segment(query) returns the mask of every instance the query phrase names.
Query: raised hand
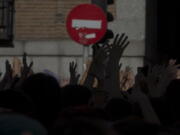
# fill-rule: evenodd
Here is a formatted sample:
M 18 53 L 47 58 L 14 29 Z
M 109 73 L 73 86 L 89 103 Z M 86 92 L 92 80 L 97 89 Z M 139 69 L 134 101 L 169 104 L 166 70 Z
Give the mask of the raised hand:
M 6 70 L 5 77 L 7 80 L 11 80 L 12 79 L 12 75 L 13 71 L 11 66 L 8 60 L 6 60 Z
M 170 60 L 168 66 L 162 65 L 156 65 L 151 68 L 150 69 L 148 73 L 148 75 L 146 79 L 148 81 L 146 81 L 148 85 L 149 89 L 149 93 L 151 97 L 159 97 L 163 96 L 164 92 L 165 94 L 166 89 L 170 82 L 174 79 L 176 79 L 176 74 L 178 70 L 178 67 L 180 67 L 180 65 L 176 65 L 175 62 Z
M 32 70 L 31 69 L 33 65 L 33 62 L 30 62 L 29 66 L 27 63 L 27 55 L 25 52 L 23 55 L 22 64 L 23 62 L 23 67 L 21 67 L 21 75 L 19 81 L 13 86 L 18 90 L 22 90 L 20 89 L 22 85 L 22 84 L 27 78 L 31 72 Z
M 122 33 L 120 37 L 119 38 L 119 34 L 117 34 L 114 40 L 112 45 L 110 45 L 111 47 L 109 58 L 109 59 L 106 70 L 107 76 L 117 75 L 117 72 L 119 75 L 118 71 L 119 73 L 119 63 L 123 53 L 126 48 L 129 44 L 130 42 L 128 40 L 128 36 L 125 36 L 124 32 L 123 35 Z
M 5 65 L 6 69 L 5 74 L 0 84 L 0 89 L 2 90 L 7 89 L 11 87 L 11 82 L 12 84 L 13 79 L 12 75 L 13 71 L 10 64 L 8 60 L 6 60 Z
M 101 80 L 105 78 L 105 68 L 107 63 L 107 59 L 109 55 L 110 47 L 107 43 L 104 43 L 102 47 L 100 47 L 97 45 L 98 46 L 93 48 L 95 48 L 94 51 L 95 51 L 92 63 L 91 62 L 91 66 L 90 68 L 89 73 L 95 77 L 99 80 Z
M 157 96 L 162 96 L 165 92 L 167 87 L 172 80 L 176 79 L 176 74 L 177 76 L 178 69 L 180 66 L 179 64 L 175 64 L 175 61 L 173 62 L 172 63 L 170 59 L 168 66 L 162 66 L 162 68 L 161 73 L 159 77 L 159 81 L 157 87 L 157 91 L 159 92 Z
M 27 78 L 30 72 L 33 65 L 33 64 L 32 60 L 28 66 L 27 61 L 27 55 L 25 52 L 23 55 L 23 61 L 22 59 L 23 63 L 23 67 L 21 69 L 21 78 L 23 78 L 23 79 Z
M 134 74 L 130 67 L 127 66 L 124 71 L 122 69 L 120 72 L 120 90 L 125 91 L 127 91 L 130 87 L 131 89 L 134 84 L 134 80 L 135 80 Z
M 119 62 L 120 58 L 121 58 L 124 51 L 129 44 L 130 42 L 128 41 L 128 37 L 127 35 L 126 37 L 124 32 L 123 35 L 122 33 L 120 37 L 119 34 L 117 34 L 114 40 L 112 45 L 111 46 L 112 50 L 111 48 L 110 55 L 110 59 L 114 61 Z
M 76 72 L 77 68 L 77 63 L 73 62 L 70 62 L 69 65 L 70 79 L 70 84 L 78 84 L 78 79 L 79 81 L 80 74 L 77 74 L 77 70 Z
M 21 64 L 21 60 L 19 58 L 15 57 L 13 59 L 12 69 L 13 67 L 13 77 L 18 76 L 20 77 L 21 73 L 21 69 L 22 65 Z
M 168 74 L 164 74 L 165 76 L 161 76 L 164 77 L 166 76 L 166 80 L 167 79 L 171 81 L 172 80 L 176 79 L 178 70 L 180 66 L 180 64 L 176 64 L 176 60 L 171 60 L 173 59 L 169 60 L 168 67 L 167 65 L 165 72 Z
M 84 85 L 89 88 L 92 88 L 94 83 L 95 83 L 96 78 L 98 81 L 98 87 L 102 87 L 100 86 L 104 80 L 105 76 L 105 69 L 107 60 L 109 53 L 110 47 L 106 42 L 101 46 L 100 46 L 97 44 L 93 45 L 93 58 L 91 63 L 89 67 L 87 72 L 87 76 L 83 84 Z

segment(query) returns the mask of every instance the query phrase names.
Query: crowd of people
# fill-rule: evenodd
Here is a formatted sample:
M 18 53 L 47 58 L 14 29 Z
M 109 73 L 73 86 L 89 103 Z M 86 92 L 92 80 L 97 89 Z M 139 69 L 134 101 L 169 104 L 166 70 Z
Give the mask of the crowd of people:
M 171 60 L 163 64 L 149 65 L 139 69 L 137 74 L 135 76 L 128 66 L 124 71 L 122 69 L 121 58 L 124 51 L 129 44 L 128 37 L 124 34 L 117 34 L 112 43 L 108 41 L 103 44 L 94 44 L 92 48 L 93 50 L 93 54 L 91 62 L 89 62 L 87 70 L 83 75 L 78 74 L 76 70 L 78 64 L 73 62 L 69 63 L 70 81 L 65 87 L 61 85 L 55 76 L 46 72 L 38 73 L 33 73 L 33 62 L 27 64 L 26 55 L 25 53 L 22 60 L 22 67 L 18 67 L 17 61 L 12 66 L 8 60 L 6 62 L 6 71 L 0 82 L 0 135 L 132 135 L 136 134 L 141 135 L 180 135 L 180 93 L 179 66 L 176 62 L 176 60 Z

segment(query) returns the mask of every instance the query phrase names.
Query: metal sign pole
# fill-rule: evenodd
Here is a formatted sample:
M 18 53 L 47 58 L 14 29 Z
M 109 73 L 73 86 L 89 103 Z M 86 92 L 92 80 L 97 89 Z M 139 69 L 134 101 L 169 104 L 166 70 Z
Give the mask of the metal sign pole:
M 87 67 L 86 66 L 87 61 L 89 57 L 89 46 L 85 46 L 84 44 L 83 49 L 83 71 L 84 73 Z

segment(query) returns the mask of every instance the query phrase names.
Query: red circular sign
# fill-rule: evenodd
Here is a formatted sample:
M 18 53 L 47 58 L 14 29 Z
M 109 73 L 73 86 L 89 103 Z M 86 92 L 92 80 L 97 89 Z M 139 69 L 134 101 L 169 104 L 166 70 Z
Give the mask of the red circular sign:
M 95 43 L 99 41 L 103 37 L 106 32 L 107 26 L 107 21 L 106 16 L 103 10 L 99 7 L 95 5 L 91 4 L 81 4 L 71 10 L 67 18 L 66 27 L 69 34 L 72 39 L 81 44 L 86 45 L 90 45 Z

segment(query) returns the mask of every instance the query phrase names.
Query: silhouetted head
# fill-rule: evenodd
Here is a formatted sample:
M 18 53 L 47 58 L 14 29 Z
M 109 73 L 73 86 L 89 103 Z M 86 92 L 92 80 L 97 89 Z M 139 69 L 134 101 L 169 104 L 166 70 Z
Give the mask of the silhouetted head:
M 60 102 L 60 87 L 56 79 L 51 76 L 42 73 L 38 73 L 29 77 L 23 84 L 23 89 L 24 93 L 28 95 L 28 96 L 32 98 L 32 99 L 38 107 L 46 107 L 48 110 L 48 107 L 53 107 L 53 105 L 58 105 Z M 58 106 L 55 107 L 58 108 Z
M 33 110 L 33 105 L 31 101 L 32 100 L 30 100 L 23 94 L 22 93 L 11 90 L 8 90 L 4 91 L 0 91 L 0 106 L 1 110 L 6 110 L 10 112 L 22 113 L 27 114 Z
M 164 99 L 164 97 L 160 97 L 162 98 L 150 98 L 151 102 L 151 104 L 153 108 L 161 122 L 162 123 L 164 124 L 162 125 L 168 124 L 168 120 L 169 116 L 168 118 L 169 112 L 168 111 L 170 110 L 167 109 L 167 105 Z
M 167 88 L 166 95 L 165 93 L 166 99 L 166 103 L 167 101 L 168 108 L 170 111 L 172 119 L 172 121 L 180 121 L 180 104 L 179 106 L 180 100 L 180 80 L 178 79 L 174 80 L 169 84 L 169 86 Z
M 51 123 L 56 117 L 56 116 L 60 110 L 60 87 L 56 79 L 51 76 L 42 73 L 38 73 L 31 76 L 23 83 L 23 87 L 22 88 L 25 94 L 29 96 L 32 100 L 34 103 L 36 111 L 34 112 L 36 116 L 35 117 L 40 120 L 43 124 L 51 124 Z
M 69 107 L 80 106 L 84 106 L 89 105 L 90 102 L 92 97 L 92 93 L 91 92 L 87 87 L 79 85 L 69 85 L 65 86 L 62 90 L 62 95 L 61 100 L 62 98 L 62 104 L 63 108 Z
M 180 79 L 175 79 L 177 80 L 174 80 L 169 84 L 167 88 L 166 95 L 167 101 L 173 104 L 175 103 L 178 104 L 180 100 L 179 96 L 180 98 Z
M 128 119 L 114 123 L 114 127 L 115 129 L 118 133 L 122 133 L 124 135 L 155 135 L 159 132 L 160 128 L 158 125 L 148 123 L 141 120 L 129 119 Z
M 84 107 L 80 107 L 68 108 L 64 109 L 59 115 L 59 118 L 64 119 L 68 118 L 70 119 L 74 117 L 85 117 L 89 119 L 90 119 L 94 118 L 92 119 L 108 120 L 107 114 L 106 113 L 103 109 L 90 107 L 86 106 L 87 107 L 82 106 Z
M 122 99 L 118 98 L 113 98 L 115 99 L 111 99 L 107 104 L 105 108 L 105 110 L 109 116 L 110 118 L 110 120 L 119 120 L 121 119 L 129 116 L 132 115 L 132 107 L 130 103 Z

